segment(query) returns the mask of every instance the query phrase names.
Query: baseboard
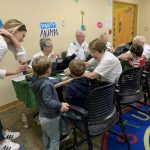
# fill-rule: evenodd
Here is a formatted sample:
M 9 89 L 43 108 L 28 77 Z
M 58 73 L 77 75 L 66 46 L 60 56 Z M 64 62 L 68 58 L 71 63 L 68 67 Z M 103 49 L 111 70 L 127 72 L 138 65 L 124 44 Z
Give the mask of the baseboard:
M 11 102 L 2 106 L 0 106 L 0 112 L 5 111 L 11 108 L 15 107 L 15 106 L 20 104 L 23 103 L 22 101 L 18 100 Z

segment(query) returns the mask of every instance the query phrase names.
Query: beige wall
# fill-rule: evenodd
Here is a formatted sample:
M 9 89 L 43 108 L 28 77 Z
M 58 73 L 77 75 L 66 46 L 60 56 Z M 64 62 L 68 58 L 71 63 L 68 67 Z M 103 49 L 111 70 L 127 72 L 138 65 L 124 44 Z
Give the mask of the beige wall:
M 4 21 L 11 18 L 15 18 L 20 20 L 26 24 L 28 32 L 23 44 L 27 52 L 29 60 L 35 52 L 39 49 L 39 43 L 38 45 L 40 31 L 39 28 L 39 23 L 44 21 L 49 22 L 54 21 L 58 24 L 59 36 L 53 38 L 54 50 L 59 53 L 64 50 L 66 50 L 68 45 L 74 38 L 74 34 L 76 30 L 80 28 L 81 22 L 81 16 L 80 12 L 81 10 L 85 11 L 84 23 L 86 27 L 86 38 L 87 42 L 88 42 L 95 38 L 99 36 L 100 32 L 106 30 L 105 23 L 105 17 L 112 17 L 112 6 L 108 5 L 108 0 L 79 0 L 80 2 L 78 3 L 73 0 L 53 0 L 55 1 L 49 0 L 12 0 L 14 1 L 6 0 L 1 0 L 0 10 L 1 14 L 1 19 Z M 5 80 L 0 80 L 0 106 L 16 100 L 15 93 L 11 83 L 11 77 L 6 77 Z M 4 60 L 0 65 L 0 68 L 7 68 L 7 69 L 15 67 L 17 63 L 14 59 L 13 55 L 9 52 L 8 53 Z M 104 28 L 99 30 L 96 26 L 97 21 L 101 20 L 104 24 Z M 61 21 L 66 20 L 66 27 L 62 27 Z

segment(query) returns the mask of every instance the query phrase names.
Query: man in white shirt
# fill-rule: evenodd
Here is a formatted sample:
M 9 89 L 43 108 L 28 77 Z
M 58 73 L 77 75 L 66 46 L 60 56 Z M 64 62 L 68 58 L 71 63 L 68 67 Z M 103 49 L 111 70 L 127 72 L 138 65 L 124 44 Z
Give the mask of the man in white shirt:
M 85 33 L 81 30 L 77 30 L 75 35 L 76 37 L 76 41 L 73 42 L 69 44 L 69 46 L 67 52 L 67 56 L 70 56 L 74 54 L 77 56 L 75 57 L 84 61 L 86 60 L 88 53 L 88 45 L 85 41 Z
M 144 36 L 137 36 L 133 38 L 133 44 L 137 44 L 143 46 L 143 47 L 144 50 L 142 55 L 147 61 L 150 57 L 150 45 L 144 43 L 146 42 L 146 41 Z M 125 53 L 120 55 L 119 57 L 118 55 L 118 58 L 124 60 L 128 60 L 132 58 L 131 52 L 129 51 Z

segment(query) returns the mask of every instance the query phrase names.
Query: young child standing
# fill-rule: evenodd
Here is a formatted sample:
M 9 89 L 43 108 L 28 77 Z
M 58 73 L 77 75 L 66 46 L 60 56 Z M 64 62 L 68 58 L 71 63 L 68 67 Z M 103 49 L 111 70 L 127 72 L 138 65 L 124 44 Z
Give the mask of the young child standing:
M 131 51 L 132 56 L 132 60 L 129 60 L 129 64 L 133 67 L 138 67 L 146 65 L 145 64 L 145 59 L 146 58 L 142 57 L 143 50 L 143 46 L 135 44 L 136 45 L 131 46 L 130 53 Z
M 45 149 L 46 150 L 59 150 L 59 143 L 60 135 L 59 130 L 60 112 L 64 112 L 68 111 L 69 107 L 70 106 L 66 103 L 60 103 L 56 90 L 54 87 L 53 83 L 48 77 L 51 73 L 51 63 L 49 59 L 47 57 L 43 56 L 39 56 L 39 57 L 33 59 L 32 66 L 34 72 L 37 76 L 37 78 L 32 81 L 31 86 L 32 90 L 39 96 L 39 118 L 43 134 L 43 141 Z

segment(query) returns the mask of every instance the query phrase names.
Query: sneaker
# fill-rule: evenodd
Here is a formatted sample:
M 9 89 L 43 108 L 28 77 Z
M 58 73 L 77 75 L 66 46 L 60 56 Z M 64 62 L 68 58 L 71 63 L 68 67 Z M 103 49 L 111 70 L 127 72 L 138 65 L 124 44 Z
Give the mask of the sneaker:
M 11 132 L 7 130 L 5 130 L 4 137 L 7 139 L 15 139 L 19 137 L 20 136 L 20 132 Z
M 11 141 L 7 139 L 6 138 L 2 144 L 0 144 L 0 150 L 19 150 L 20 146 L 20 145 Z
M 61 142 L 69 139 L 69 135 L 67 134 L 63 135 L 60 135 L 60 140 L 59 141 Z

